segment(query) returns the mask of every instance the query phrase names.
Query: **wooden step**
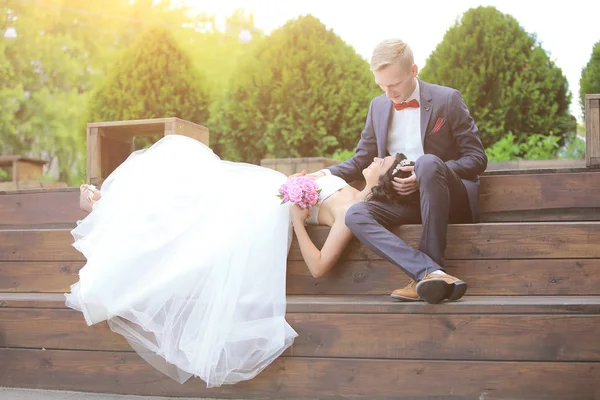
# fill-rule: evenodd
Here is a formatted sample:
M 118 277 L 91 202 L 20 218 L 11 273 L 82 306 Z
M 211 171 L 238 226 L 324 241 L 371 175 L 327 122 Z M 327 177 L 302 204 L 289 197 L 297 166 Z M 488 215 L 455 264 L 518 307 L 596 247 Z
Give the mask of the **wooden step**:
M 537 223 L 488 223 L 453 225 L 448 226 L 447 245 L 445 256 L 447 260 L 482 259 L 490 260 L 507 259 L 542 259 L 565 258 L 600 258 L 600 222 L 541 222 Z M 357 239 L 348 246 L 344 260 L 376 260 L 382 258 L 361 245 Z M 413 247 L 418 247 L 421 235 L 421 225 L 405 225 L 392 230 L 398 236 Z M 324 226 L 309 227 L 310 236 L 318 248 L 322 247 L 330 229 Z M 288 260 L 303 260 L 299 248 L 295 242 L 290 251 Z
M 459 277 L 469 283 L 468 295 L 485 296 L 510 295 L 516 296 L 525 295 L 600 295 L 600 259 L 522 259 L 520 260 L 452 260 L 447 267 L 448 273 Z M 287 293 L 292 295 L 311 294 L 334 295 L 374 294 L 387 295 L 393 290 L 406 284 L 408 279 L 400 270 L 385 260 L 356 260 L 340 262 L 329 275 L 318 279 L 312 277 L 303 261 L 289 261 L 287 268 Z M 56 261 L 32 261 L 16 262 L 0 262 L 0 292 L 33 292 L 62 293 L 70 291 L 70 285 L 78 281 L 78 272 L 85 261 L 64 262 Z
M 395 301 L 386 295 L 287 295 L 287 313 L 344 313 L 351 314 L 355 313 L 388 314 L 565 314 L 600 314 L 600 296 L 471 296 L 455 302 L 446 302 L 441 305 L 430 305 L 422 302 L 408 303 Z M 63 310 L 72 310 L 65 305 L 64 293 L 0 293 L 0 309 L 29 308 L 43 308 Z
M 531 173 L 490 175 L 481 177 L 479 201 L 483 222 L 536 221 L 559 221 L 600 220 L 600 171 L 596 170 L 592 172 L 556 173 Z
M 559 172 L 548 170 L 554 173 L 506 173 L 482 176 L 480 190 L 480 207 L 483 222 L 563 221 L 600 220 L 600 170 L 576 170 L 579 172 Z M 79 209 L 79 188 L 36 189 L 0 192 L 0 228 L 20 228 L 33 227 L 56 228 L 74 227 L 76 221 L 85 217 L 85 213 Z
M 509 398 L 546 399 L 594 399 L 600 392 L 600 296 L 536 297 L 473 297 L 459 302 L 437 305 L 396 303 L 384 296 L 289 296 L 287 319 L 299 334 L 294 346 L 256 378 L 238 385 L 208 390 L 199 379 L 180 385 L 155 370 L 132 351 L 122 337 L 111 332 L 105 323 L 87 327 L 80 313 L 64 307 L 64 297 L 59 294 L 12 294 L 0 294 L 0 386 L 90 391 L 144 395 L 201 396 L 220 398 L 303 398 L 434 399 Z
M 449 273 L 460 277 L 469 283 L 468 295 L 490 296 L 503 295 L 600 295 L 600 222 L 542 222 L 538 223 L 485 223 L 470 225 L 453 225 L 449 227 L 446 267 Z M 73 239 L 68 229 L 20 229 L 0 231 L 0 292 L 68 292 L 71 284 L 77 282 L 79 269 L 86 263 L 84 257 L 72 247 Z M 311 278 L 303 261 L 296 240 L 292 245 L 288 259 L 287 289 L 289 294 L 386 294 L 406 284 L 408 279 L 399 269 L 366 248 L 358 240 L 353 240 L 339 263 L 328 276 L 318 279 Z M 414 246 L 418 246 L 421 228 L 418 224 L 396 228 L 395 233 Z M 318 226 L 309 228 L 310 234 L 318 246 L 322 246 L 330 228 Z
M 88 214 L 79 208 L 79 188 L 70 187 L 68 188 L 42 189 L 21 190 L 4 192 L 0 192 L 0 228 L 38 227 L 43 228 L 65 228 L 74 227 L 77 221 L 82 219 Z
M 470 399 L 595 400 L 600 393 L 600 369 L 598 363 L 576 362 L 563 363 L 549 362 L 521 362 L 439 361 L 281 357 L 255 378 L 240 384 L 209 389 L 198 379 L 193 379 L 181 385 L 152 368 L 135 353 L 86 351 L 19 349 L 0 349 L 0 386 L 157 396 L 263 399 L 267 398 L 304 399 L 308 398 L 331 399 L 347 399 L 432 400 L 436 399 L 465 400 Z
M 487 260 L 518 259 L 587 259 L 600 258 L 600 221 L 598 222 L 551 222 L 529 223 L 489 223 L 454 225 L 449 225 L 446 260 L 480 259 Z M 21 230 L 0 230 L 0 261 L 81 261 L 85 258 L 72 247 L 73 239 L 68 229 L 26 229 Z M 378 260 L 382 258 L 375 254 L 355 240 L 350 243 L 344 256 L 344 260 Z M 412 246 L 418 247 L 421 231 L 421 225 L 404 225 L 392 231 Z M 322 246 L 329 232 L 329 228 L 324 226 L 309 227 L 309 233 L 318 248 Z M 288 259 L 292 261 L 303 260 L 299 248 L 294 240 Z
M 289 298 L 287 319 L 299 335 L 294 345 L 286 354 L 301 357 L 328 357 L 402 359 L 558 361 L 600 361 L 600 297 L 570 297 L 566 299 L 544 298 L 477 298 L 435 306 L 420 303 L 414 304 L 398 303 L 389 298 L 371 297 L 304 296 Z M 37 348 L 69 350 L 130 351 L 129 345 L 122 337 L 111 332 L 105 322 L 88 328 L 80 312 L 65 308 L 52 308 L 12 307 L 10 300 L 3 300 L 5 304 L 0 310 L 3 329 L 0 347 L 19 348 Z M 43 302 L 37 295 L 33 294 L 28 298 L 19 300 L 22 307 L 28 300 L 33 304 Z
M 448 273 L 459 277 L 468 283 L 467 296 L 503 296 L 596 295 L 600 295 L 600 259 L 523 259 L 501 260 L 470 260 L 448 260 L 446 267 Z M 388 294 L 395 289 L 402 287 L 408 283 L 408 279 L 402 271 L 386 260 L 352 260 L 340 262 L 327 276 L 316 279 L 312 277 L 303 261 L 289 261 L 287 269 L 287 293 L 292 294 L 337 295 Z M 51 288 L 59 277 L 64 281 L 63 287 L 68 288 L 67 283 L 72 280 L 63 274 L 44 283 L 45 287 Z M 18 278 L 3 280 L 8 284 L 19 281 Z

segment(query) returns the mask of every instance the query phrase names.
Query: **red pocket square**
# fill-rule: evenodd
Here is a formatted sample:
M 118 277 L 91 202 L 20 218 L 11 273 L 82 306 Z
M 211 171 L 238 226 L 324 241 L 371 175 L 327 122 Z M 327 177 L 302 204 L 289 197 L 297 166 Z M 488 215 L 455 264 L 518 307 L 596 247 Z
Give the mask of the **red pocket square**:
M 444 125 L 445 121 L 444 119 L 440 117 L 436 122 L 436 123 L 432 131 L 432 133 L 435 133 L 439 131 L 443 125 Z

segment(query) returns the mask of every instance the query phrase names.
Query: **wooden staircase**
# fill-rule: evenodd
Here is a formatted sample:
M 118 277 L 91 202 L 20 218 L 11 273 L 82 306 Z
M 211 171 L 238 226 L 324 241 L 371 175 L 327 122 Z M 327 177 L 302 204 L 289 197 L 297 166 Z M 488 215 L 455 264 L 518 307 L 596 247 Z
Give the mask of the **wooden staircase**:
M 85 260 L 71 245 L 70 229 L 84 214 L 78 210 L 77 188 L 0 193 L 0 386 L 148 395 L 229 398 L 492 399 L 600 399 L 600 170 L 574 170 L 499 172 L 482 177 L 481 198 L 482 224 L 450 226 L 446 253 L 448 272 L 469 282 L 469 289 L 462 301 L 437 305 L 392 302 L 388 294 L 408 281 L 400 271 L 354 240 L 331 275 L 318 281 L 309 276 L 295 242 L 290 250 L 288 269 L 288 320 L 299 334 L 293 347 L 254 380 L 210 390 L 197 378 L 181 385 L 155 370 L 133 352 L 123 338 L 111 332 L 105 323 L 88 328 L 81 314 L 65 307 L 63 293 L 69 290 Z M 418 243 L 421 226 L 398 227 L 396 233 L 414 246 Z M 314 227 L 310 235 L 321 245 L 329 228 Z

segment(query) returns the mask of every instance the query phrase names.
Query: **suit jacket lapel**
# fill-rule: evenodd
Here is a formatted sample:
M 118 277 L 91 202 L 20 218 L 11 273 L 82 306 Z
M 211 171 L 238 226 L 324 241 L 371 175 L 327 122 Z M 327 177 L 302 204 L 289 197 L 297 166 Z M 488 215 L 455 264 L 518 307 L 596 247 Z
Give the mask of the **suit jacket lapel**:
M 420 108 L 421 118 L 420 123 L 422 144 L 424 149 L 424 143 L 427 130 L 428 132 L 428 127 L 429 121 L 433 111 L 432 97 L 430 92 L 429 85 L 425 82 L 419 79 L 420 103 Z
M 384 158 L 387 154 L 387 143 L 391 117 L 393 110 L 392 100 L 386 99 L 386 104 L 384 108 L 383 106 L 383 111 L 380 115 L 380 122 L 379 126 L 381 130 L 378 136 L 376 132 L 376 137 L 378 141 L 378 157 Z

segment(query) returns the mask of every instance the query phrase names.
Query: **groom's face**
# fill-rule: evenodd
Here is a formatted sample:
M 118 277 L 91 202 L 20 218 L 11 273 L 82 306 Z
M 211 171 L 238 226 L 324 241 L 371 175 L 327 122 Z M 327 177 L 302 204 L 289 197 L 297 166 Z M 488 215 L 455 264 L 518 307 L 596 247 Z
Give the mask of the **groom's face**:
M 385 93 L 387 98 L 392 100 L 395 103 L 401 103 L 407 100 L 413 92 L 416 86 L 416 77 L 418 70 L 417 66 L 414 63 L 411 68 L 407 69 L 398 63 L 393 63 L 373 72 L 376 82 Z

